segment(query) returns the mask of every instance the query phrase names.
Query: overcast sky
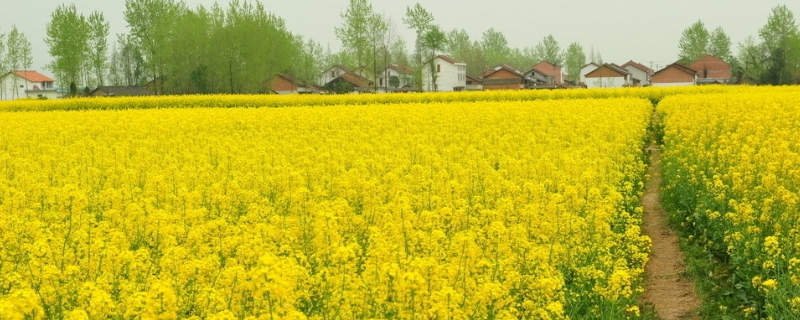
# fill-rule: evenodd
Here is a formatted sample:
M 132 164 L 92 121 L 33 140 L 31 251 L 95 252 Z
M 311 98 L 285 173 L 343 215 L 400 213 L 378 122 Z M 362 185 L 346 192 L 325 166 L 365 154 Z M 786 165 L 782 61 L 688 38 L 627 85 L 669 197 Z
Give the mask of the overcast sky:
M 511 47 L 523 48 L 535 46 L 545 35 L 552 34 L 563 48 L 573 41 L 582 44 L 587 54 L 591 48 L 602 54 L 604 61 L 622 64 L 630 59 L 655 68 L 674 62 L 677 58 L 677 45 L 683 30 L 699 19 L 703 21 L 710 31 L 721 25 L 734 43 L 733 52 L 737 52 L 736 44 L 750 35 L 757 37 L 758 29 L 764 25 L 773 7 L 784 4 L 796 15 L 800 14 L 800 1 L 744 0 L 620 0 L 598 1 L 580 0 L 560 1 L 510 0 L 495 1 L 475 0 L 372 0 L 374 10 L 391 18 L 400 34 L 411 45 L 414 35 L 402 22 L 406 8 L 418 2 L 431 13 L 443 30 L 465 29 L 473 40 L 479 39 L 485 30 L 492 28 L 504 33 Z M 50 74 L 44 67 L 51 60 L 44 42 L 46 26 L 54 9 L 62 3 L 74 3 L 79 11 L 87 15 L 97 9 L 111 22 L 110 42 L 116 41 L 116 34 L 128 32 L 123 16 L 125 0 L 2 0 L 0 7 L 0 33 L 7 33 L 15 24 L 33 44 L 34 69 Z M 284 19 L 290 31 L 316 40 L 333 51 L 338 51 L 341 46 L 332 29 L 342 23 L 340 15 L 347 7 L 349 0 L 262 0 L 268 10 Z M 183 0 L 192 8 L 200 5 L 209 6 L 216 2 L 225 6 L 230 0 Z

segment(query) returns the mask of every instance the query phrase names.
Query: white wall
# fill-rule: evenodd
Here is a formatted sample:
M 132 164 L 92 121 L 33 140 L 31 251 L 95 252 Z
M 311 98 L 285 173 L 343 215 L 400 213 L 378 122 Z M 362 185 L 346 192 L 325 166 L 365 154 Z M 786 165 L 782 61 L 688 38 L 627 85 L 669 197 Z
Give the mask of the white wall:
M 434 61 L 434 72 L 437 70 L 436 65 L 440 66 L 440 72 L 438 72 L 436 82 L 438 91 L 445 92 L 460 90 L 465 90 L 466 86 L 466 63 L 460 63 L 452 64 L 449 62 L 437 57 Z M 425 91 L 434 91 L 434 88 L 432 84 L 429 65 L 425 65 L 423 71 L 423 85 L 422 89 Z
M 56 99 L 61 98 L 52 86 L 48 88 L 43 88 L 43 84 L 31 82 L 15 74 L 7 74 L 0 78 L 0 100 L 13 100 L 23 98 L 36 98 L 40 96 L 50 99 Z M 39 90 L 33 90 L 35 86 L 38 86 Z
M 619 88 L 623 87 L 626 83 L 626 79 L 623 77 L 599 77 L 595 78 L 586 78 L 585 84 L 587 85 L 587 88 Z
M 600 67 L 591 64 L 590 65 L 584 66 L 580 71 L 580 82 L 586 83 L 588 88 L 587 78 L 584 76 Z
M 648 74 L 644 71 L 632 66 L 629 65 L 624 68 L 633 76 L 633 78 L 640 80 L 640 85 L 643 86 L 649 85 L 650 83 Z
M 323 72 L 320 78 L 321 80 L 321 84 L 319 85 L 324 85 L 330 82 L 334 79 L 345 73 L 345 72 L 337 67 L 333 67 L 328 69 Z M 332 73 L 333 71 L 333 75 L 332 77 Z

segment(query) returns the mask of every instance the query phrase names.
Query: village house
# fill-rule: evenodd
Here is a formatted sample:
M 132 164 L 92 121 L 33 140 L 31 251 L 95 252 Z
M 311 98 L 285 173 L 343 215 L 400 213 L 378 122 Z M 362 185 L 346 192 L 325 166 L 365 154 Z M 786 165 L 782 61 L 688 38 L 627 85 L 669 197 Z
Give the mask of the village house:
M 343 93 L 353 93 L 366 92 L 370 91 L 371 82 L 367 79 L 342 65 L 335 65 L 322 72 L 321 78 L 322 87 L 334 92 Z
M 619 66 L 610 63 L 606 63 L 596 69 L 584 75 L 586 79 L 585 85 L 589 88 L 617 88 L 626 87 L 634 85 L 634 81 L 629 72 Z
M 525 88 L 530 89 L 551 89 L 556 88 L 560 85 L 555 84 L 555 77 L 543 73 L 537 69 L 533 68 L 527 72 L 523 75 L 525 82 Z
M 548 61 L 544 60 L 534 65 L 531 69 L 536 70 L 540 73 L 552 77 L 552 84 L 562 84 L 564 79 L 563 68 Z
M 279 74 L 268 81 L 265 85 L 269 88 L 271 92 L 278 94 L 302 94 L 317 93 L 318 89 L 316 86 L 306 81 L 300 80 L 289 74 Z
M 620 66 L 630 73 L 633 79 L 638 80 L 641 86 L 650 86 L 652 76 L 655 71 L 648 67 L 638 63 L 631 60 Z
M 483 90 L 516 90 L 523 89 L 525 85 L 524 77 L 522 73 L 511 66 L 507 64 L 501 64 L 488 70 L 482 75 L 483 81 Z
M 732 73 L 730 64 L 712 55 L 707 55 L 688 66 L 697 72 L 697 84 L 727 84 L 731 81 Z
M 591 62 L 581 67 L 580 72 L 580 76 L 579 80 L 580 82 L 585 84 L 586 83 L 586 79 L 585 75 L 595 70 L 601 66 L 595 62 Z
M 697 84 L 697 71 L 694 70 L 688 67 L 676 62 L 654 73 L 652 80 L 652 86 L 657 87 L 684 86 L 689 86 Z
M 90 92 L 89 96 L 96 97 L 118 97 L 141 96 L 145 96 L 154 95 L 146 87 L 142 86 L 101 86 L 96 88 Z
M 378 79 L 378 87 L 382 89 L 385 92 L 409 91 L 412 86 L 413 78 L 413 71 L 411 68 L 404 66 L 395 64 L 387 67 L 382 71 L 381 75 Z
M 38 98 L 57 99 L 61 96 L 54 86 L 55 80 L 35 71 L 10 71 L 0 77 L 0 100 L 13 100 L 21 98 Z
M 455 60 L 445 55 L 439 55 L 433 59 L 432 64 L 428 63 L 423 65 L 422 80 L 422 89 L 425 91 L 439 91 L 443 92 L 462 91 L 466 90 L 466 64 Z
M 483 79 L 479 77 L 475 77 L 467 75 L 466 78 L 467 78 L 466 83 L 466 90 L 469 91 L 482 91 L 483 89 Z

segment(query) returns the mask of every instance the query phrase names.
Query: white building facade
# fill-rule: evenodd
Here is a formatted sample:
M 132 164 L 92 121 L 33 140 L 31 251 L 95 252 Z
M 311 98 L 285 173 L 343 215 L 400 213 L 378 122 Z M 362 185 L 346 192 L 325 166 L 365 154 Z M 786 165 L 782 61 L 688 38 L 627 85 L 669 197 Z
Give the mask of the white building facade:
M 422 75 L 423 91 L 438 91 L 442 92 L 463 91 L 466 89 L 466 63 L 460 62 L 444 55 L 440 55 L 433 59 L 433 69 L 430 64 L 424 64 Z M 433 78 L 437 86 L 434 86 Z
M 12 71 L 0 76 L 0 100 L 14 100 L 24 98 L 36 98 L 57 99 L 61 96 L 54 86 L 55 80 L 41 74 L 35 71 Z
M 588 85 L 586 78 L 586 74 L 587 74 L 595 70 L 600 67 L 598 64 L 592 62 L 584 66 L 580 69 L 580 82 L 581 82 Z

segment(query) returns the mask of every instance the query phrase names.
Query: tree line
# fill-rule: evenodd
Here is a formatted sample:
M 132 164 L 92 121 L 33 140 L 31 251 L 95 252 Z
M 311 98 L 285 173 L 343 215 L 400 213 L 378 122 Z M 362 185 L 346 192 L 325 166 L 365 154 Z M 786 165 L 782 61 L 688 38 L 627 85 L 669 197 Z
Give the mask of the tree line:
M 8 34 L 0 32 L 0 69 L 2 73 L 8 70 L 28 70 L 33 65 L 31 43 L 26 37 L 16 26 L 12 26 Z M 0 100 L 6 99 L 3 96 L 6 90 L 6 82 L 0 83 Z M 17 87 L 17 78 L 13 76 L 11 85 Z M 12 94 L 16 94 L 17 90 L 12 90 Z M 13 99 L 19 97 L 8 97 Z
M 85 15 L 79 13 L 75 5 L 61 5 L 52 12 L 45 41 L 52 59 L 47 66 L 61 86 L 69 86 L 75 94 L 78 88 L 105 85 L 148 85 L 159 94 L 262 93 L 268 91 L 265 82 L 277 74 L 286 73 L 315 83 L 324 69 L 335 64 L 342 64 L 355 69 L 374 82 L 388 65 L 397 64 L 412 67 L 414 84 L 421 85 L 424 72 L 436 76 L 436 72 L 422 69 L 440 53 L 467 63 L 467 74 L 477 76 L 502 62 L 524 72 L 542 60 L 564 66 L 569 81 L 578 81 L 581 67 L 590 62 L 603 63 L 602 56 L 591 47 L 588 53 L 580 43 L 573 42 L 563 48 L 553 35 L 546 35 L 535 45 L 523 48 L 512 48 L 501 31 L 490 28 L 475 39 L 463 29 L 444 30 L 437 24 L 433 14 L 419 4 L 409 7 L 399 23 L 388 16 L 375 12 L 369 0 L 350 0 L 347 8 L 341 13 L 342 23 L 333 29 L 342 46 L 341 52 L 332 53 L 315 41 L 289 31 L 281 18 L 268 12 L 260 1 L 231 1 L 228 6 L 190 7 L 178 0 L 126 0 L 124 16 L 129 28 L 129 33 L 116 35 L 116 41 L 109 42 L 109 23 L 100 11 Z M 730 39 L 720 26 L 710 32 L 701 20 L 685 29 L 678 45 L 680 62 L 690 63 L 709 53 L 731 63 L 736 77 L 764 84 L 781 84 L 796 83 L 800 69 L 800 33 L 792 12 L 783 5 L 774 8 L 765 25 L 758 31 L 758 38 L 750 37 L 738 45 L 738 56 L 732 53 Z M 15 26 L 8 34 L 0 33 L 0 70 L 23 70 L 32 67 L 30 43 Z M 401 26 L 414 31 L 413 52 L 407 52 L 405 39 L 397 35 Z
M 697 21 L 683 31 L 679 44 L 679 62 L 688 64 L 710 54 L 730 63 L 734 77 L 742 81 L 759 84 L 777 85 L 796 84 L 800 78 L 800 32 L 793 14 L 786 6 L 781 5 L 772 9 L 765 25 L 758 30 L 758 40 L 750 35 L 742 42 L 738 44 L 739 54 L 734 56 L 731 49 L 732 44 L 730 39 L 720 26 L 710 32 L 702 21 Z

